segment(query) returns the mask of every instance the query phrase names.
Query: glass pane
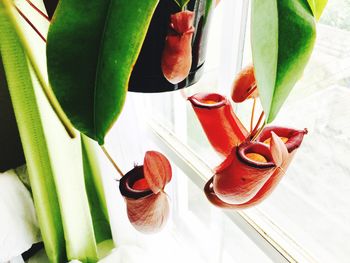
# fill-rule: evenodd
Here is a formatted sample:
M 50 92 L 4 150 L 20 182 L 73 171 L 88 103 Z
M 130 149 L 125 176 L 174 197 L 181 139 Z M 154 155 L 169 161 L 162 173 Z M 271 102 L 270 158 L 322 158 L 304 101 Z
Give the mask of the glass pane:
M 216 262 L 220 263 L 227 262 L 271 262 L 267 255 L 262 251 L 220 210 L 210 205 L 201 189 L 200 189 L 191 181 L 180 170 L 176 170 L 175 187 L 173 194 L 172 193 L 173 200 L 177 200 L 174 210 L 173 222 L 179 236 L 184 244 L 191 248 L 191 253 L 200 255 L 200 262 Z
M 279 114 L 274 124 L 299 128 L 308 128 L 309 132 L 280 185 L 265 202 L 253 209 L 246 210 L 249 215 L 264 226 L 264 230 L 269 234 L 279 233 L 275 240 L 282 240 L 294 247 L 307 259 L 322 262 L 346 262 L 349 249 L 350 231 L 346 226 L 350 218 L 350 179 L 350 164 L 347 160 L 350 144 L 350 125 L 348 120 L 350 116 L 350 0 L 331 0 L 328 4 L 317 28 L 317 41 L 311 58 L 302 78 L 297 84 Z M 184 95 L 192 94 L 201 90 L 229 94 L 228 85 L 221 86 L 221 78 L 227 78 L 227 73 L 222 70 L 222 53 L 228 57 L 232 54 L 232 60 L 238 56 L 221 49 L 224 39 L 229 37 L 227 33 L 235 29 L 226 25 L 224 18 L 226 10 L 223 5 L 217 8 L 212 26 L 208 49 L 207 70 L 201 81 L 181 94 L 174 94 L 179 98 Z M 221 161 L 209 144 L 191 107 L 188 102 L 185 111 L 181 105 L 174 103 L 174 120 L 182 118 L 181 127 L 172 121 L 173 131 L 188 145 L 210 166 L 214 167 Z M 237 113 L 245 125 L 249 127 L 252 100 L 237 106 Z M 249 22 L 248 18 L 243 66 L 251 63 Z M 193 213 L 205 219 L 206 211 L 193 206 Z M 260 115 L 261 107 L 256 108 L 256 118 Z
M 350 164 L 347 160 L 350 143 L 349 117 L 350 111 L 350 18 L 350 1 L 344 0 L 331 0 L 328 4 L 320 22 L 317 26 L 317 39 L 314 51 L 302 78 L 297 84 L 279 114 L 274 124 L 299 128 L 308 128 L 309 132 L 280 185 L 267 200 L 257 207 L 257 213 L 250 213 L 263 218 L 272 231 L 282 232 L 285 239 L 292 243 L 305 253 L 306 257 L 317 262 L 347 262 L 350 245 L 346 240 L 350 240 L 350 232 L 347 226 L 350 218 L 350 200 L 349 196 L 350 184 Z M 239 112 L 247 120 L 250 115 L 251 103 L 239 107 Z M 248 37 L 246 43 L 245 64 L 252 62 Z
M 271 263 L 269 257 L 244 233 L 220 210 L 209 204 L 202 190 L 196 185 L 171 161 L 173 173 L 172 179 L 165 189 L 170 201 L 170 216 L 165 228 L 160 233 L 148 235 L 137 232 L 129 222 L 126 211 L 126 205 L 118 190 L 118 184 L 110 185 L 107 193 L 109 200 L 113 200 L 110 212 L 112 228 L 115 235 L 119 250 L 125 260 L 135 262 L 139 260 L 146 262 L 191 262 L 216 263 L 252 262 Z M 161 151 L 148 136 L 146 128 L 138 117 L 141 109 L 139 94 L 133 94 L 128 97 L 122 114 L 118 120 L 118 125 L 113 127 L 107 139 L 106 146 L 124 173 L 133 168 L 135 162 L 139 164 L 143 163 L 143 157 L 146 150 L 156 150 Z M 104 156 L 100 156 L 105 169 L 106 176 L 114 176 L 119 177 Z

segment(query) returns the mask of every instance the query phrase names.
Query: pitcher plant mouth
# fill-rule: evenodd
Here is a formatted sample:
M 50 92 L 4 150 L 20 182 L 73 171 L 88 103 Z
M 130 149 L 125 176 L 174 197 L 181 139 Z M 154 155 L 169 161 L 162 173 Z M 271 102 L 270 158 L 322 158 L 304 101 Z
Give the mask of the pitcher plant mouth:
M 256 195 L 270 177 L 276 167 L 271 154 L 269 147 L 265 144 L 258 142 L 245 142 L 234 148 L 232 152 L 220 166 L 216 169 L 216 173 L 213 177 L 213 190 L 219 199 L 224 202 L 230 204 L 242 204 L 247 202 Z
M 246 142 L 237 147 L 237 154 L 241 161 L 242 161 L 248 164 L 253 167 L 258 168 L 271 168 L 275 166 L 274 162 L 273 162 L 270 150 L 265 144 L 258 142 L 254 143 Z
M 273 132 L 278 136 L 284 140 L 286 146 L 289 153 L 300 147 L 301 144 L 304 136 L 309 132 L 306 128 L 303 130 L 297 130 L 290 128 L 286 127 L 272 126 L 267 126 L 269 127 L 265 127 L 265 128 L 257 138 L 257 142 L 262 142 L 268 144 L 271 137 L 271 132 Z
M 145 197 L 150 195 L 153 194 L 152 190 L 148 187 L 149 188 L 140 189 L 140 187 L 134 187 L 137 182 L 145 179 L 143 170 L 143 166 L 136 166 L 121 178 L 120 181 L 119 188 L 122 195 L 127 198 L 133 199 L 137 199 Z
M 211 109 L 214 108 L 219 108 L 223 106 L 228 103 L 226 97 L 216 93 L 198 93 L 194 95 L 188 98 L 188 99 L 194 107 Z

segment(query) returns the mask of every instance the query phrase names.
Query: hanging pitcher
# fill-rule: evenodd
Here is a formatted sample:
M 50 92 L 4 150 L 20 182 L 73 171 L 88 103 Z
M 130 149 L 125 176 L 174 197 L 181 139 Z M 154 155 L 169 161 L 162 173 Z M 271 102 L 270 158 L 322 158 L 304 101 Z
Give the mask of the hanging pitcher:
M 215 6 L 215 0 L 190 0 L 182 9 L 176 0 L 160 0 L 157 8 L 154 14 L 139 56 L 132 73 L 129 84 L 129 91 L 147 93 L 173 91 L 179 89 L 187 87 L 196 83 L 202 75 L 205 58 L 208 31 L 211 17 Z

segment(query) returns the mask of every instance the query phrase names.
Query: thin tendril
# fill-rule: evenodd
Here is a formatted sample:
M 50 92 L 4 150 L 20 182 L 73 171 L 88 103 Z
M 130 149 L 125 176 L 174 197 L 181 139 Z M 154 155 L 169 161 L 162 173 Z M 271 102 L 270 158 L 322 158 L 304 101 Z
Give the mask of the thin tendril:
M 256 102 L 256 98 L 254 98 L 252 109 L 250 124 L 250 133 L 252 133 L 253 127 L 254 118 L 255 110 Z
M 264 124 L 259 128 L 254 136 L 253 135 L 252 141 L 256 140 L 257 136 L 258 137 L 265 127 L 266 123 L 264 121 Z
M 103 151 L 107 158 L 111 163 L 120 175 L 122 178 L 124 175 L 123 173 L 119 167 L 113 159 L 106 149 L 103 145 L 100 146 L 102 150 Z
M 261 113 L 259 118 L 254 128 L 251 133 L 252 136 L 254 136 L 259 127 L 260 124 L 264 116 L 264 111 L 261 112 L 263 113 Z
M 37 34 L 46 44 L 46 40 L 45 38 L 34 25 L 25 15 L 15 4 L 15 8 L 20 15 L 29 25 Z
M 50 22 L 50 18 L 37 7 L 29 0 L 26 0 L 27 3 L 35 10 L 43 17 L 48 21 Z
M 247 95 L 247 98 L 249 98 L 249 96 L 253 94 L 257 88 L 257 86 L 258 85 L 254 84 L 253 87 L 251 87 Z

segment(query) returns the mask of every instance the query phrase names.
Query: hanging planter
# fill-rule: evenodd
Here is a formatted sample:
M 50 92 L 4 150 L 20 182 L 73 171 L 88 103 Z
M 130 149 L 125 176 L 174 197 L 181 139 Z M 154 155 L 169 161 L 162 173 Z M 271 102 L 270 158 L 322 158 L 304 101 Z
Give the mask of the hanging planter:
M 199 0 L 181 1 L 170 0 L 166 1 L 160 1 L 154 13 L 144 42 L 139 56 L 131 76 L 129 84 L 129 91 L 149 93 L 172 91 L 190 86 L 198 81 L 202 74 L 205 57 L 207 38 L 210 21 L 215 5 L 215 0 Z

